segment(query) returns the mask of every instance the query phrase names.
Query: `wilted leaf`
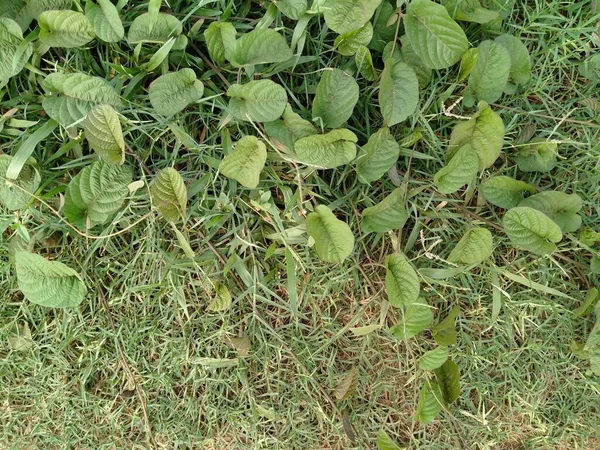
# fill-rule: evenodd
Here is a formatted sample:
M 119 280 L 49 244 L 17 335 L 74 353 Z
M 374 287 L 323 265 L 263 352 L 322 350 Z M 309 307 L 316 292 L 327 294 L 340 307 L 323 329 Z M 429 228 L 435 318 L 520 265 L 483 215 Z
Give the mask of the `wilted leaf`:
M 336 387 L 334 391 L 334 395 L 337 400 L 341 401 L 348 398 L 355 391 L 358 381 L 358 368 L 354 367 L 344 376 Z

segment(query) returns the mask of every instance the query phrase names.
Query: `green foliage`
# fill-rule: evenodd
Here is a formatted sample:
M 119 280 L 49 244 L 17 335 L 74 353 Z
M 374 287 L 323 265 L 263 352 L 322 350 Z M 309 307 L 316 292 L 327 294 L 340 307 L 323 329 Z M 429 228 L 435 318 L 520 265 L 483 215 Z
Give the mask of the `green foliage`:
M 299 139 L 316 134 L 315 128 L 312 123 L 304 119 L 298 114 L 294 112 L 288 103 L 285 108 L 281 118 L 271 122 L 264 123 L 265 132 L 272 138 L 276 140 L 278 144 L 282 144 L 289 151 L 294 151 L 294 143 Z
M 470 144 L 465 144 L 459 148 L 447 165 L 436 173 L 434 177 L 434 182 L 436 186 L 441 193 L 448 194 L 455 192 L 465 185 L 471 182 L 476 176 L 479 165 L 479 159 L 477 153 Z
M 308 165 L 329 169 L 337 167 L 348 163 L 354 159 L 356 155 L 356 143 L 358 139 L 354 133 L 346 129 L 335 129 L 325 134 L 313 135 L 301 138 L 295 142 L 294 146 L 296 155 L 301 162 Z
M 284 88 L 270 80 L 254 80 L 242 85 L 238 84 L 231 85 L 227 90 L 227 94 L 230 98 L 229 107 L 231 113 L 236 119 L 244 121 L 250 120 L 258 122 L 270 122 L 279 118 L 283 113 L 287 105 L 287 95 Z
M 448 261 L 469 265 L 479 264 L 491 256 L 493 249 L 493 240 L 491 232 L 487 229 L 483 228 L 470 228 L 455 246 L 448 257 Z
M 413 302 L 417 302 L 420 291 L 420 283 L 416 273 L 404 254 L 396 253 L 388 256 L 385 261 L 386 271 L 385 283 L 388 300 L 393 307 L 409 307 Z
M 381 0 L 326 0 L 323 6 L 323 13 L 325 21 L 328 27 L 337 33 L 341 34 L 351 32 L 360 28 L 367 22 L 368 22 L 381 2 Z
M 94 29 L 88 18 L 83 13 L 67 10 L 59 11 L 46 11 L 40 14 L 38 18 L 38 23 L 40 27 L 40 41 L 51 47 L 55 47 L 74 48 L 83 46 L 92 40 L 95 36 Z
M 264 167 L 267 157 L 267 152 L 265 144 L 257 138 L 253 136 L 243 136 L 236 144 L 232 153 L 226 156 L 220 164 L 219 169 L 222 174 L 237 181 L 243 186 L 249 188 L 256 188 L 259 182 L 260 174 Z
M 184 109 L 190 104 L 195 102 L 202 97 L 204 89 L 203 83 L 196 79 L 196 75 L 192 69 L 183 69 L 177 72 L 170 73 L 163 75 L 152 82 L 149 87 L 149 98 L 153 108 L 160 114 L 166 117 L 170 117 L 178 113 Z
M 507 176 L 497 176 L 489 179 L 481 184 L 481 190 L 486 201 L 496 206 L 507 209 L 513 208 L 518 206 L 524 198 L 524 193 L 528 193 L 532 194 L 537 192 L 536 188 L 522 181 L 516 180 Z
M 221 283 L 215 283 L 214 290 L 214 298 L 207 308 L 208 311 L 215 312 L 219 312 L 224 311 L 230 308 L 232 304 L 232 297 L 226 285 Z
M 433 314 L 431 309 L 424 299 L 418 298 L 407 306 L 402 310 L 403 314 L 401 321 L 398 324 L 391 327 L 390 331 L 398 340 L 408 340 L 428 328 L 433 320 Z
M 405 207 L 405 202 L 403 192 L 401 188 L 397 188 L 380 202 L 373 206 L 365 209 L 362 213 L 362 218 L 361 225 L 363 232 L 368 233 L 374 232 L 381 233 L 396 229 L 402 229 L 408 218 L 408 213 Z
M 509 77 L 511 66 L 511 57 L 508 50 L 500 44 L 490 40 L 486 40 L 477 47 L 477 59 L 468 79 L 468 87 L 465 93 L 465 104 L 473 104 L 473 99 L 476 101 L 484 101 L 488 103 L 496 102 L 502 95 Z
M 312 114 L 314 118 L 320 118 L 324 126 L 330 128 L 340 128 L 351 116 L 359 96 L 359 87 L 353 77 L 341 70 L 334 69 L 329 71 L 325 71 L 322 76 L 317 87 L 312 109 Z
M 110 164 L 123 164 L 125 159 L 125 144 L 118 115 L 114 109 L 109 105 L 105 104 L 101 104 L 93 107 L 86 116 L 82 124 L 85 131 L 85 136 L 91 146 L 101 159 Z
M 517 207 L 509 210 L 505 213 L 503 220 L 504 230 L 515 246 L 539 255 L 550 254 L 556 250 L 556 243 L 562 241 L 562 233 L 560 227 L 547 216 L 541 212 L 529 207 Z
M 361 148 L 356 165 L 356 170 L 359 180 L 364 183 L 369 183 L 380 179 L 398 159 L 400 151 L 400 147 L 390 132 L 389 127 L 383 127 L 371 135 L 367 143 Z
M 442 3 L 446 8 L 450 14 L 455 20 L 479 23 L 480 24 L 484 24 L 499 19 L 501 15 L 496 11 L 482 7 L 479 0 L 442 0 Z
M 385 67 L 381 75 L 379 95 L 379 106 L 386 126 L 392 126 L 406 120 L 409 116 L 415 112 L 418 104 L 418 82 L 417 77 L 413 69 L 406 64 L 393 58 L 388 58 L 385 63 Z
M 117 8 L 108 0 L 96 0 L 97 4 L 90 0 L 86 0 L 85 10 L 85 14 L 88 18 L 93 28 L 95 35 L 100 39 L 106 42 L 117 42 L 124 38 L 125 33 Z
M 240 67 L 279 62 L 292 58 L 292 53 L 284 37 L 273 29 L 255 29 L 243 35 L 236 41 L 231 52 L 227 57 L 234 67 Z M 223 43 L 226 45 L 229 41 Z
M 459 305 L 453 307 L 446 317 L 439 323 L 432 328 L 432 332 L 435 340 L 440 346 L 446 346 L 455 345 L 457 342 L 457 334 L 455 324 L 455 322 L 460 312 Z
M 496 43 L 506 48 L 510 56 L 511 62 L 509 75 L 512 81 L 517 84 L 524 84 L 529 81 L 531 73 L 531 60 L 529 52 L 527 48 L 520 39 L 514 36 L 506 34 L 504 34 L 495 38 Z
M 158 172 L 150 187 L 150 193 L 153 203 L 164 218 L 170 222 L 176 222 L 186 217 L 187 203 L 187 191 L 183 179 L 177 170 L 173 168 L 165 168 Z
M 187 39 L 181 34 L 183 30 L 181 22 L 175 17 L 169 14 L 159 13 L 153 21 L 149 13 L 145 13 L 136 17 L 129 27 L 127 39 L 130 44 L 142 44 L 146 43 L 155 44 L 162 44 L 166 42 L 171 38 L 176 38 L 176 42 L 172 49 L 184 49 L 187 43 Z
M 17 75 L 23 68 L 27 60 L 31 57 L 33 50 L 33 44 L 24 42 L 22 31 L 18 24 L 13 20 L 6 18 L 0 18 L 0 83 L 7 80 L 13 76 Z
M 553 142 L 549 142 L 541 138 L 535 138 L 528 144 L 522 148 L 516 156 L 516 160 L 519 170 L 526 172 L 549 172 L 557 165 L 557 144 Z
M 439 368 L 435 369 L 435 372 L 443 399 L 446 404 L 452 404 L 460 395 L 460 375 L 458 367 L 455 362 L 448 358 Z
M 415 419 L 425 425 L 431 423 L 443 408 L 444 407 L 442 393 L 438 384 L 433 382 L 428 382 L 423 385 L 419 394 L 418 405 L 415 414 Z
M 382 428 L 377 434 L 377 446 L 379 450 L 402 450 L 390 437 Z
M 0 174 L 2 178 L 0 182 L 0 202 L 7 210 L 12 211 L 21 209 L 31 201 L 31 194 L 34 194 L 40 185 L 41 179 L 40 175 L 33 163 L 35 161 L 28 161 L 24 166 L 17 180 L 9 180 L 6 173 L 13 158 L 8 155 L 0 155 Z
M 580 228 L 582 221 L 581 217 L 577 213 L 581 210 L 583 205 L 582 200 L 578 195 L 554 191 L 544 191 L 531 196 L 519 203 L 519 207 L 529 207 L 542 212 L 555 222 L 561 229 L 562 232 L 575 232 Z
M 337 219 L 331 210 L 327 206 L 319 205 L 308 215 L 306 221 L 306 229 L 308 234 L 314 241 L 314 246 L 317 254 L 323 261 L 336 263 L 345 260 L 352 252 L 354 248 L 354 236 L 349 226 L 341 220 Z
M 236 36 L 236 31 L 234 26 L 228 22 L 213 22 L 204 30 L 204 35 L 209 53 L 210 56 L 216 64 L 222 64 L 225 62 L 227 52 L 232 50 L 235 44 Z
M 430 371 L 440 368 L 447 361 L 448 357 L 448 347 L 444 346 L 439 346 L 423 354 L 419 359 L 418 363 L 419 369 L 423 370 Z

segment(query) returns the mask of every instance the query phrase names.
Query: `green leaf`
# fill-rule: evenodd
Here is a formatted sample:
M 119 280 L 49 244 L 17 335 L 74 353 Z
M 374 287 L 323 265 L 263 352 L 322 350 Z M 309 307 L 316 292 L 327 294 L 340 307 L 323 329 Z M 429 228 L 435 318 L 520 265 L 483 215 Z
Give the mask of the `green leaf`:
M 337 129 L 324 134 L 315 135 L 302 138 L 294 143 L 295 152 L 300 162 L 309 165 L 329 169 L 348 163 L 354 159 L 356 155 L 356 143 L 358 139 L 355 134 L 346 129 Z
M 442 366 L 435 370 L 435 372 L 444 401 L 448 404 L 453 403 L 460 395 L 460 375 L 458 367 L 455 362 L 450 359 L 447 359 Z
M 446 8 L 450 14 L 455 20 L 472 22 L 476 23 L 483 24 L 500 19 L 500 14 L 496 11 L 488 9 L 482 7 L 479 0 L 442 0 L 442 3 Z
M 215 63 L 219 65 L 224 63 L 226 59 L 226 54 L 234 48 L 236 39 L 236 28 L 229 22 L 212 22 L 204 32 L 207 47 L 211 58 Z
M 469 76 L 466 96 L 472 97 L 477 101 L 483 100 L 488 103 L 493 103 L 501 97 L 508 80 L 511 66 L 511 58 L 507 49 L 503 46 L 490 40 L 485 40 L 478 47 L 478 51 L 477 60 L 474 67 Z
M 132 180 L 132 172 L 130 167 L 110 165 L 102 161 L 98 161 L 86 167 L 75 176 L 69 184 L 66 191 L 64 211 L 69 220 L 81 229 L 86 229 L 107 222 L 120 208 L 129 192 L 128 187 Z
M 457 344 L 457 334 L 455 322 L 460 312 L 460 307 L 456 304 L 444 319 L 432 328 L 432 332 L 435 340 L 440 346 L 449 346 Z
M 462 56 L 459 68 L 459 72 L 457 81 L 460 82 L 467 78 L 470 74 L 474 68 L 476 64 L 478 56 L 478 48 L 470 48 Z
M 437 369 L 443 365 L 448 359 L 448 348 L 445 346 L 439 346 L 434 349 L 426 352 L 419 358 L 418 363 L 419 369 L 423 370 L 430 371 Z
M 404 311 L 402 320 L 396 325 L 390 328 L 390 332 L 399 340 L 407 340 L 425 330 L 430 325 L 433 320 L 433 314 L 431 309 L 424 299 L 418 298 L 406 307 Z
M 496 43 L 506 48 L 510 56 L 511 60 L 510 72 L 509 75 L 513 82 L 517 84 L 524 84 L 528 82 L 531 74 L 531 60 L 529 52 L 527 48 L 520 39 L 514 36 L 506 34 L 504 34 L 495 38 Z
M 388 2 L 384 0 L 379 8 L 379 12 L 375 14 L 373 25 L 373 37 L 368 47 L 379 53 L 383 52 L 386 44 L 387 43 L 395 39 L 396 28 L 395 23 L 391 24 L 389 22 L 390 18 L 396 13 L 395 8 Z
M 218 170 L 224 175 L 237 181 L 243 186 L 249 188 L 257 188 L 260 178 L 260 174 L 265 164 L 267 157 L 266 145 L 260 140 L 254 136 L 243 136 L 236 144 L 232 153 L 226 156 L 221 163 Z
M 449 194 L 455 192 L 463 186 L 473 180 L 476 176 L 479 165 L 479 159 L 477 153 L 470 144 L 466 144 L 459 149 L 446 166 L 437 172 L 434 177 L 434 182 L 439 191 L 444 194 Z
M 67 10 L 61 10 L 59 11 L 46 11 L 40 14 L 38 18 L 38 24 L 40 28 L 40 32 L 39 37 L 40 41 L 50 47 L 56 47 L 73 48 L 80 47 L 88 43 L 95 37 L 94 30 L 91 23 L 83 13 Z
M 450 139 L 448 151 L 449 160 L 463 146 L 469 144 L 476 153 L 479 160 L 478 168 L 480 171 L 492 165 L 499 156 L 502 148 L 505 128 L 502 120 L 498 114 L 494 112 L 488 104 L 482 101 L 478 106 L 478 111 L 468 121 L 460 123 L 453 129 Z
M 550 254 L 556 250 L 556 243 L 562 241 L 562 233 L 560 227 L 556 224 L 547 216 L 543 213 L 532 208 L 526 207 L 517 207 L 509 210 L 505 213 L 503 220 L 504 230 L 514 245 L 517 247 L 531 252 L 540 255 Z
M 87 294 L 87 288 L 78 273 L 61 262 L 55 261 L 49 261 L 39 255 L 23 251 L 15 253 L 15 262 L 18 286 L 26 298 L 31 302 L 41 306 L 58 308 L 69 307 L 74 307 L 80 304 Z
M 584 244 L 588 246 L 592 246 L 599 242 L 600 242 L 600 233 L 597 232 L 590 227 L 586 227 L 580 231 L 578 235 L 578 239 Z
M 318 255 L 323 261 L 336 263 L 344 260 L 352 253 L 354 246 L 354 237 L 350 228 L 347 224 L 337 218 L 327 206 L 319 205 L 308 216 L 306 222 L 306 229 L 308 233 L 315 241 L 315 249 Z
M 86 4 L 85 13 L 89 20 L 97 37 L 106 42 L 117 42 L 123 39 L 125 33 L 117 8 L 108 0 L 97 0 L 98 6 L 90 0 L 86 0 Z
M 18 74 L 22 69 L 33 53 L 33 43 L 24 44 L 22 32 L 18 24 L 13 20 L 6 18 L 0 18 L 0 83 Z
M 378 450 L 402 450 L 390 437 L 382 428 L 377 434 L 377 444 Z
M 162 44 L 166 42 L 171 38 L 177 38 L 173 49 L 178 50 L 184 49 L 188 42 L 184 35 L 180 37 L 183 29 L 181 22 L 175 16 L 163 13 L 159 13 L 153 24 L 149 13 L 145 13 L 136 17 L 129 28 L 127 39 L 129 43 L 133 45 L 141 43 Z
M 292 152 L 294 151 L 294 142 L 302 138 L 316 134 L 316 130 L 311 122 L 302 118 L 299 114 L 295 113 L 288 103 L 283 113 L 282 118 L 271 122 L 264 123 L 265 132 L 273 139 L 276 140 Z
M 218 282 L 216 282 L 214 286 L 215 291 L 215 295 L 212 301 L 207 308 L 207 311 L 214 312 L 219 312 L 227 310 L 231 307 L 232 301 L 232 297 L 226 285 Z
M 239 67 L 250 66 L 258 64 L 265 64 L 285 61 L 292 58 L 293 54 L 284 37 L 276 31 L 270 28 L 265 29 L 255 29 L 241 36 L 235 43 L 231 53 L 226 56 L 234 67 Z
M 431 423 L 443 408 L 443 397 L 439 385 L 432 382 L 426 382 L 421 389 L 419 396 L 419 400 L 415 414 L 415 419 L 425 425 Z
M 337 128 L 341 126 L 351 117 L 359 96 L 359 86 L 352 76 L 338 69 L 324 71 L 317 87 L 312 109 L 313 118 L 320 117 L 324 126 L 330 128 Z
M 594 307 L 599 298 L 600 291 L 594 287 L 589 289 L 586 295 L 584 302 L 577 308 L 573 312 L 573 317 L 575 318 L 584 316 L 590 313 Z
M 42 82 L 42 86 L 50 95 L 45 96 L 42 101 L 42 105 L 47 114 L 62 125 L 68 127 L 82 120 L 95 105 L 106 104 L 118 109 L 123 105 L 120 98 L 106 80 L 81 73 L 64 74 L 60 73 L 52 73 Z
M 227 94 L 230 98 L 229 107 L 231 113 L 236 119 L 244 121 L 269 122 L 276 120 L 281 116 L 287 105 L 287 94 L 284 88 L 270 80 L 254 80 L 242 85 L 238 84 L 231 85 L 227 90 Z
M 371 19 L 375 11 L 380 4 L 382 0 L 326 0 L 322 8 L 325 21 L 329 28 L 339 34 L 351 32 L 360 28 Z
M 99 155 L 101 159 L 110 164 L 123 164 L 125 157 L 125 144 L 118 115 L 110 105 L 102 104 L 93 107 L 87 115 L 83 122 L 83 127 L 85 131 L 85 136 L 93 150 Z
M 577 214 L 581 209 L 583 205 L 582 199 L 576 194 L 567 194 L 563 192 L 553 191 L 544 191 L 529 197 L 521 201 L 519 207 L 529 207 L 542 212 L 555 222 L 561 229 L 564 233 L 577 231 L 580 228 L 582 221 L 581 217 Z
M 72 8 L 73 0 L 13 0 L 0 2 L 0 17 L 6 17 L 15 20 L 24 32 L 27 29 L 33 20 L 37 19 L 42 12 L 54 10 L 67 10 Z
M 416 54 L 420 56 L 426 66 L 432 69 L 442 69 L 450 67 L 459 61 L 462 56 L 467 50 L 469 45 L 466 35 L 462 29 L 449 15 L 447 11 L 443 6 L 428 0 L 412 0 L 408 5 L 404 22 L 406 33 Z
M 273 2 L 280 12 L 284 15 L 293 20 L 298 20 L 306 13 L 307 9 L 307 0 L 277 0 Z
M 579 71 L 580 75 L 589 80 L 593 82 L 600 81 L 600 54 L 593 54 L 584 60 L 579 66 Z
M 334 391 L 334 395 L 337 401 L 341 401 L 347 399 L 356 389 L 358 382 L 358 367 L 353 367 L 340 381 L 336 387 Z
M 523 192 L 533 193 L 537 192 L 536 188 L 522 181 L 516 180 L 507 176 L 497 176 L 489 179 L 481 185 L 481 190 L 486 201 L 494 205 L 502 208 L 509 209 L 518 206 L 520 202 L 524 199 Z
M 411 42 L 406 35 L 401 37 L 401 55 L 402 61 L 409 65 L 414 71 L 417 77 L 419 86 L 421 89 L 429 85 L 432 79 L 432 69 L 426 66 L 418 54 L 417 54 L 412 46 Z
M 24 165 L 20 172 L 17 180 L 9 180 L 7 176 L 7 171 L 13 158 L 8 155 L 0 155 L 0 175 L 3 177 L 0 180 L 0 202 L 7 210 L 12 211 L 18 210 L 24 207 L 32 198 L 30 193 L 35 193 L 40 185 L 41 179 L 40 175 L 37 169 L 32 165 L 30 161 Z
M 355 30 L 339 35 L 334 42 L 334 46 L 339 53 L 346 56 L 353 56 L 359 48 L 368 45 L 372 38 L 373 34 L 373 28 L 371 22 L 366 22 L 363 26 Z
M 150 84 L 149 89 L 149 98 L 153 108 L 160 114 L 166 117 L 170 117 L 185 109 L 188 105 L 197 101 L 202 97 L 204 89 L 202 82 L 196 79 L 196 73 L 191 69 L 185 68 L 176 72 L 168 73 L 159 77 Z
M 371 135 L 367 143 L 360 150 L 356 166 L 356 171 L 360 181 L 367 184 L 380 179 L 393 165 L 398 159 L 400 151 L 399 145 L 390 132 L 389 127 L 383 127 Z
M 448 257 L 448 261 L 463 264 L 470 265 L 479 264 L 491 256 L 493 249 L 493 244 L 492 235 L 490 231 L 484 228 L 470 228 L 456 245 Z
M 158 172 L 150 187 L 150 194 L 154 205 L 165 219 L 170 222 L 175 222 L 186 217 L 187 199 L 187 191 L 183 179 L 177 170 L 173 168 L 165 168 Z
M 395 253 L 387 256 L 385 261 L 386 271 L 386 276 L 385 281 L 388 300 L 393 307 L 410 307 L 414 302 L 418 302 L 418 298 L 420 290 L 420 283 L 417 274 L 404 254 L 400 253 Z
M 516 156 L 516 160 L 519 170 L 526 172 L 549 172 L 557 165 L 557 143 L 547 141 L 542 138 L 534 138 L 528 145 L 524 146 Z
M 417 77 L 414 71 L 409 65 L 389 57 L 385 62 L 385 67 L 381 75 L 379 94 L 379 105 L 384 121 L 387 126 L 392 126 L 403 121 L 415 112 L 419 101 L 419 89 Z
M 401 229 L 404 225 L 408 218 L 408 213 L 405 207 L 405 202 L 402 188 L 397 188 L 381 202 L 362 211 L 362 216 L 361 227 L 364 233 L 372 233 L 370 232 L 383 233 L 390 230 Z
M 355 54 L 355 63 L 359 72 L 366 80 L 373 81 L 377 79 L 378 75 L 373 63 L 372 57 L 370 52 L 368 48 L 364 46 L 357 47 Z

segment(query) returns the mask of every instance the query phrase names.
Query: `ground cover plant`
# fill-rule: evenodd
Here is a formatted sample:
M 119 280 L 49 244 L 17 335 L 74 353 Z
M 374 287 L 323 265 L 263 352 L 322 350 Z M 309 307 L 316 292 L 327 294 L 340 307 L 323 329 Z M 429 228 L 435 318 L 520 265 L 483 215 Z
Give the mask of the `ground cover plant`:
M 600 302 L 597 288 L 600 269 L 599 150 L 600 17 L 593 2 L 516 2 L 509 0 L 317 0 L 237 1 L 17 0 L 0 4 L 0 213 L 3 301 L 0 307 L 2 441 L 7 448 L 316 448 L 443 449 L 600 448 Z

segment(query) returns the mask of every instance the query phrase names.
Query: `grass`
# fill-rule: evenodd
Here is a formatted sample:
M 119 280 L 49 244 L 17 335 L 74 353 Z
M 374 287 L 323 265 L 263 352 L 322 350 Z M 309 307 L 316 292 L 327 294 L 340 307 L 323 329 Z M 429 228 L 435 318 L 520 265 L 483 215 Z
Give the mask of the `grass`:
M 433 159 L 405 158 L 398 163 L 398 184 L 408 192 L 412 218 L 400 234 L 357 236 L 355 257 L 336 267 L 318 262 L 302 239 L 292 235 L 272 253 L 273 234 L 292 228 L 301 219 L 311 198 L 338 208 L 356 231 L 358 211 L 375 203 L 394 187 L 391 178 L 371 187 L 358 184 L 348 171 L 313 172 L 302 169 L 301 197 L 295 168 L 274 161 L 260 190 L 242 192 L 213 174 L 230 137 L 218 128 L 224 101 L 218 97 L 207 102 L 202 113 L 191 109 L 179 123 L 198 144 L 186 149 L 143 103 L 144 91 L 132 88 L 128 141 L 150 172 L 175 164 L 188 183 L 191 194 L 185 232 L 197 256 L 193 261 L 183 257 L 173 231 L 155 214 L 118 236 L 97 240 L 76 235 L 64 224 L 51 219 L 46 208 L 31 208 L 20 218 L 45 251 L 80 269 L 96 295 L 77 310 L 46 310 L 21 300 L 9 261 L 0 260 L 0 284 L 4 299 L 0 306 L 0 449 L 147 449 L 310 449 L 375 448 L 374 436 L 382 427 L 403 447 L 414 449 L 599 449 L 600 380 L 589 375 L 585 362 L 574 357 L 568 348 L 573 340 L 585 340 L 593 320 L 571 318 L 583 292 L 599 281 L 588 269 L 589 256 L 572 237 L 552 258 L 538 258 L 510 249 L 501 230 L 496 233 L 495 264 L 508 271 L 567 294 L 576 300 L 552 296 L 499 275 L 503 310 L 492 322 L 492 272 L 486 266 L 447 280 L 427 279 L 422 288 L 437 318 L 443 318 L 453 305 L 460 304 L 459 343 L 451 352 L 461 371 L 462 395 L 453 408 L 425 428 L 412 420 L 423 375 L 415 369 L 418 356 L 434 346 L 430 335 L 400 343 L 387 331 L 398 319 L 385 300 L 383 259 L 395 249 L 402 249 L 418 267 L 437 268 L 469 225 L 498 223 L 495 211 L 442 197 L 431 187 L 432 174 L 439 169 L 452 122 L 444 117 L 439 98 L 449 88 L 447 106 L 459 98 L 451 77 L 437 75 L 422 96 L 421 110 L 406 129 L 396 129 L 399 140 L 416 127 L 423 129 L 424 139 L 415 148 Z M 598 16 L 587 2 L 520 2 L 504 29 L 523 38 L 533 56 L 534 78 L 524 93 L 505 97 L 494 107 L 504 118 L 509 143 L 531 128 L 539 136 L 560 141 L 561 162 L 551 174 L 531 179 L 539 186 L 575 192 L 584 198 L 584 224 L 599 229 L 600 127 L 596 114 L 577 103 L 586 97 L 598 98 L 597 85 L 579 78 L 576 64 L 598 47 Z M 307 96 L 319 77 L 307 63 L 280 75 L 300 111 L 308 106 Z M 44 63 L 77 70 L 109 71 L 101 46 L 89 52 L 69 52 L 63 59 Z M 332 51 L 332 39 L 314 22 L 306 44 L 306 54 L 319 55 L 321 67 L 341 64 L 345 59 Z M 378 127 L 375 98 L 363 98 L 349 126 L 363 140 Z M 116 221 L 100 233 L 105 235 L 127 227 L 150 208 L 146 195 L 138 191 Z M 234 296 L 233 308 L 221 314 L 206 311 L 216 281 L 225 282 Z M 353 368 L 359 368 L 355 394 L 338 403 L 333 394 L 338 382 Z M 21 87 L 30 94 L 0 98 L 4 109 L 30 102 L 32 118 L 40 110 L 24 76 Z M 27 324 L 31 334 L 30 348 L 19 352 L 6 345 L 15 328 Z M 45 167 L 44 181 L 87 164 L 80 158 L 55 169 Z M 44 161 L 70 139 L 63 134 L 39 150 Z M 209 77 L 213 71 L 192 51 L 188 62 Z M 354 336 L 352 327 L 381 324 L 382 328 L 364 336 Z M 192 9 L 191 2 L 171 1 L 171 10 L 183 16 Z M 128 22 L 147 7 L 144 3 L 130 8 L 123 21 Z M 0 254 L 8 254 L 8 240 L 1 240 Z M 469 114 L 458 104 L 454 114 Z

